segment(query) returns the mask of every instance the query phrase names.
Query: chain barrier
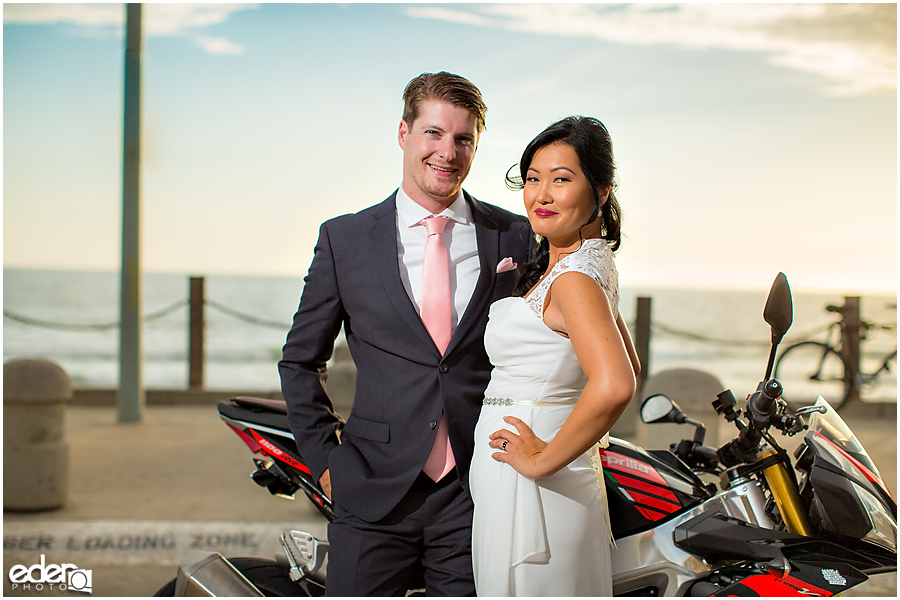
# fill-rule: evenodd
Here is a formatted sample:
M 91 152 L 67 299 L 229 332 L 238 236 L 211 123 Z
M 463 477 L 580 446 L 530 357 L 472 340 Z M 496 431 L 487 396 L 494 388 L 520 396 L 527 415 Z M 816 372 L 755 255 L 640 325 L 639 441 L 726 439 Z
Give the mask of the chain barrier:
M 8 309 L 3 309 L 3 316 L 26 325 L 44 328 L 68 331 L 102 331 L 115 329 L 119 328 L 119 321 L 102 323 L 84 324 L 62 323 L 29 317 Z M 204 304 L 216 310 L 243 321 L 257 325 L 285 330 L 290 327 L 286 324 L 257 318 L 238 311 L 211 300 L 204 300 Z M 150 322 L 167 316 L 184 307 L 189 305 L 189 299 L 183 299 L 161 310 L 145 315 L 142 321 Z
M 237 311 L 212 300 L 204 300 L 204 304 L 210 307 L 240 320 L 253 324 L 261 326 L 279 329 L 283 331 L 287 330 L 289 326 L 282 323 L 260 319 Z
M 752 340 L 733 340 L 717 338 L 677 329 L 656 321 L 651 321 L 651 327 L 654 331 L 703 343 L 724 346 L 767 348 L 771 342 Z M 70 331 L 101 331 L 119 328 L 119 322 L 91 324 L 70 324 L 37 319 L 25 316 L 5 308 L 2 313 L 5 317 L 31 326 Z M 286 331 L 290 327 L 284 323 L 262 319 L 243 313 L 212 300 L 204 300 L 204 304 L 213 309 L 250 324 Z M 832 327 L 832 322 L 809 330 L 785 340 L 783 344 L 792 344 L 812 339 Z M 184 299 L 160 310 L 146 315 L 143 320 L 149 322 L 162 318 L 190 304 L 188 299 Z M 881 327 L 886 329 L 896 326 L 886 325 Z M 869 325 L 875 327 L 874 323 Z
M 3 313 L 4 317 L 8 318 L 27 325 L 44 328 L 68 331 L 101 331 L 115 329 L 119 328 L 119 321 L 105 323 L 85 324 L 74 324 L 49 321 L 28 317 L 4 308 Z M 181 308 L 188 305 L 188 299 L 183 299 L 167 307 L 152 313 L 146 314 L 143 318 L 143 322 L 150 322 L 165 317 Z
M 727 346 L 767 348 L 772 344 L 768 341 L 746 340 L 728 340 L 706 336 L 673 328 L 656 321 L 651 321 L 651 329 L 671 335 L 709 344 Z M 830 323 L 785 339 L 782 344 L 792 344 L 812 339 L 822 333 L 827 331 L 833 325 Z

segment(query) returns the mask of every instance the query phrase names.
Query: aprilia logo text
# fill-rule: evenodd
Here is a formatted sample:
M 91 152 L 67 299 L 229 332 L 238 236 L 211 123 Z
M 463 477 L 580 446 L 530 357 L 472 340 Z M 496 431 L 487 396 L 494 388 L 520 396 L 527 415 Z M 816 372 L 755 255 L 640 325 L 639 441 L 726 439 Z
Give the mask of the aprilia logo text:
M 61 565 L 45 564 L 45 557 L 42 553 L 40 563 L 27 567 L 23 565 L 14 565 L 9 572 L 9 579 L 12 585 L 12 590 L 32 590 L 41 591 L 45 589 L 63 591 L 68 590 L 92 594 L 92 570 L 78 569 L 77 565 L 65 563 Z
M 607 464 L 611 467 L 619 467 L 646 475 L 650 475 L 650 468 L 645 464 L 625 456 L 603 451 L 601 454 L 601 461 Z

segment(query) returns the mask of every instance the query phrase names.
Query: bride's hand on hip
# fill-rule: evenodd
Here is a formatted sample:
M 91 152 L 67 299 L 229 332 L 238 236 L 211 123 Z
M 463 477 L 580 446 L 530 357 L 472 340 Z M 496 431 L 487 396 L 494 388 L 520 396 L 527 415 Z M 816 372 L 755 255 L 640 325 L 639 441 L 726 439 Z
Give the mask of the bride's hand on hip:
M 507 463 L 523 476 L 534 479 L 539 478 L 544 475 L 539 473 L 537 466 L 537 458 L 548 444 L 536 436 L 528 425 L 516 417 L 508 416 L 503 419 L 515 428 L 518 434 L 506 429 L 499 430 L 490 435 L 489 447 L 501 450 L 492 454 L 492 458 L 498 461 Z

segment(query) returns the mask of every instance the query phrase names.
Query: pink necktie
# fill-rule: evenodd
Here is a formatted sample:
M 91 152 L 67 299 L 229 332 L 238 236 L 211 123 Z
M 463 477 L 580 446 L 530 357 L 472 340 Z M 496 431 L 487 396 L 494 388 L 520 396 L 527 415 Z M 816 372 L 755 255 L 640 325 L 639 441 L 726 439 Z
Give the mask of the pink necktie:
M 421 318 L 435 344 L 442 354 L 448 345 L 451 338 L 451 307 L 449 265 L 449 256 L 441 234 L 450 219 L 446 217 L 430 217 L 422 221 L 428 232 L 424 254 L 423 283 L 421 293 Z M 445 417 L 442 413 L 433 447 L 423 470 L 434 481 L 439 481 L 455 467 L 455 461 L 449 439 Z

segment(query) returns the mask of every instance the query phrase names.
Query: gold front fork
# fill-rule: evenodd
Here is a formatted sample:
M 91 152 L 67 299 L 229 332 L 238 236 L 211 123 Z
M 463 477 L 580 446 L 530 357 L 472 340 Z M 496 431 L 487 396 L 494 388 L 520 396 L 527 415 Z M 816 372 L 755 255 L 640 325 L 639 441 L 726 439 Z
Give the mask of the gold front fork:
M 803 508 L 797 488 L 782 462 L 763 469 L 763 473 L 786 527 L 789 532 L 811 537 L 813 533 Z M 777 454 L 774 450 L 766 449 L 760 454 L 759 458 L 763 459 Z

